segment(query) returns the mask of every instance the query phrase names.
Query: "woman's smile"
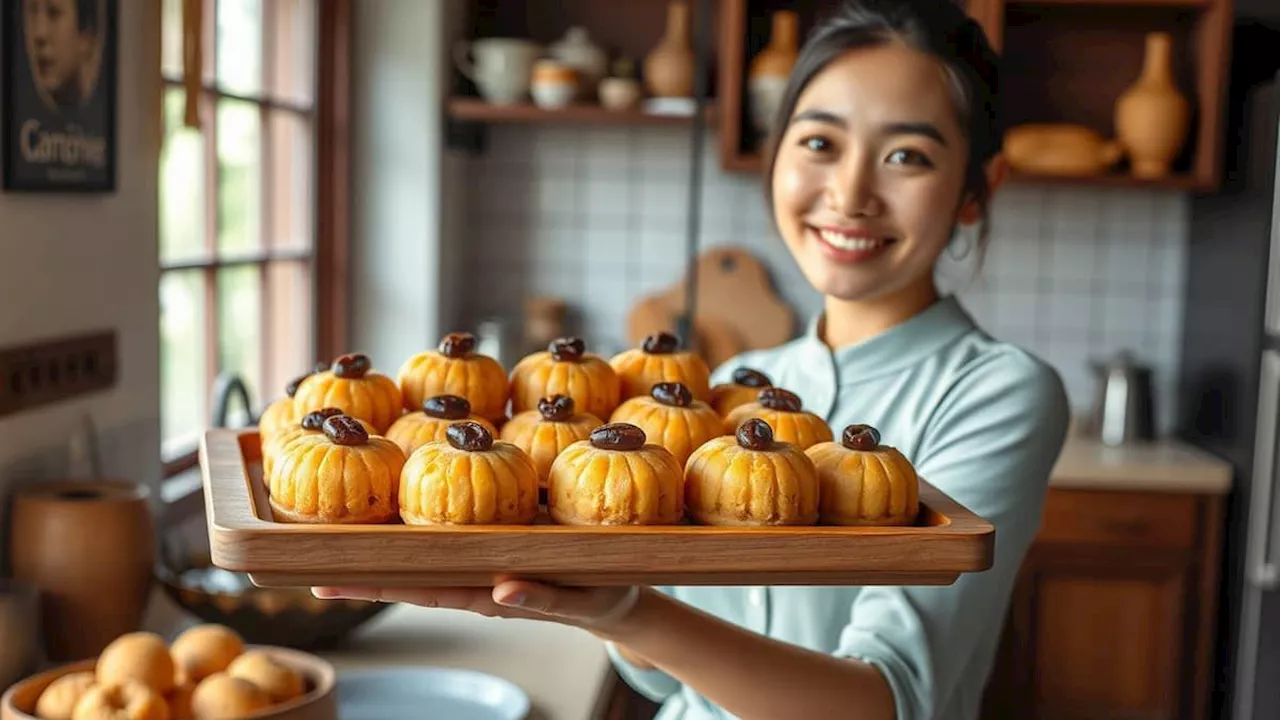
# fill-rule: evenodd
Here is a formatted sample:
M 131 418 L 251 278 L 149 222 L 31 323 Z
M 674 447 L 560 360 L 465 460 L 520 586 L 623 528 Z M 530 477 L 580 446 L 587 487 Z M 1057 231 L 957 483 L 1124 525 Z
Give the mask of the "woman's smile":
M 860 228 L 825 225 L 806 225 L 806 241 L 816 243 L 828 259 L 834 262 L 843 264 L 862 263 L 881 257 L 886 249 L 896 242 L 896 237 Z

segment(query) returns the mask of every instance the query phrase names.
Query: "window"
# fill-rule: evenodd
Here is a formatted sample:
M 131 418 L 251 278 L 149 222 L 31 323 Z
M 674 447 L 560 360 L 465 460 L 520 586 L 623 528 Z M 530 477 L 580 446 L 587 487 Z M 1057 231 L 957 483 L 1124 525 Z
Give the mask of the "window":
M 161 422 L 162 455 L 169 475 L 193 466 L 199 435 L 211 424 L 212 394 L 218 380 L 236 376 L 245 386 L 255 414 L 283 392 L 284 385 L 320 358 L 334 355 L 335 336 L 319 337 L 318 329 L 342 327 L 333 307 L 315 303 L 313 287 L 333 276 L 343 239 L 335 235 L 342 222 L 329 214 L 346 206 L 330 201 L 335 187 L 318 182 L 340 141 L 324 114 L 336 99 L 324 76 L 348 45 L 335 42 L 335 12 L 342 4 L 332 0 L 163 0 L 162 73 L 164 80 L 164 135 L 160 158 L 159 207 Z M 198 33 L 202 51 L 198 130 L 185 124 L 187 84 L 184 77 L 184 31 Z M 238 402 L 226 425 L 244 426 L 249 420 Z M 184 7 L 200 9 L 199 22 L 184 23 Z

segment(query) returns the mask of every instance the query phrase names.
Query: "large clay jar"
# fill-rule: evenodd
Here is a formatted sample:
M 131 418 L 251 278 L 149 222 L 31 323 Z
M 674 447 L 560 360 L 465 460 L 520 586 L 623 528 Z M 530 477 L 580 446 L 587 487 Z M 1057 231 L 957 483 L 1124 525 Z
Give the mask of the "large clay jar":
M 773 127 L 789 74 L 796 61 L 798 53 L 798 15 L 792 11 L 778 11 L 773 14 L 770 42 L 751 62 L 747 80 L 750 114 L 754 129 L 762 135 L 767 135 Z
M 659 44 L 645 57 L 643 68 L 645 88 L 653 97 L 692 97 L 693 90 L 694 55 L 690 41 L 689 6 L 686 0 L 672 0 L 668 7 L 666 32 Z
M 12 502 L 11 543 L 13 577 L 35 586 L 41 594 L 42 637 L 49 661 L 66 662 L 94 657 L 116 637 L 140 629 L 149 596 L 155 557 L 155 532 L 148 502 L 151 493 L 145 485 L 105 480 L 97 481 L 38 482 L 16 491 Z
M 1171 164 L 1181 150 L 1187 136 L 1189 124 L 1189 103 L 1175 84 L 1172 67 L 1172 39 L 1168 33 L 1147 33 L 1144 63 L 1141 75 L 1118 99 L 1115 110 L 1115 124 L 1117 137 L 1127 150 L 1134 176 L 1146 179 L 1163 177 L 1169 173 Z

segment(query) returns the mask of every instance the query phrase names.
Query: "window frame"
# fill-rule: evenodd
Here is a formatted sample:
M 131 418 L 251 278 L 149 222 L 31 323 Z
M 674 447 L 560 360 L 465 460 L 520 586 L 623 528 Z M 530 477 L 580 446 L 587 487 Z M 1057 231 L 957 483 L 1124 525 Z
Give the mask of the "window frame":
M 313 236 L 310 249 L 279 248 L 266 245 L 252 253 L 161 264 L 161 277 L 172 271 L 206 273 L 204 309 L 206 329 L 206 393 L 216 377 L 216 277 L 217 269 L 240 265 L 266 266 L 274 262 L 310 262 L 312 283 L 311 317 L 314 352 L 319 357 L 336 357 L 348 343 L 350 260 L 350 86 L 353 11 L 352 0 L 316 0 L 316 52 L 314 101 L 310 109 L 273 98 L 250 97 L 231 92 L 207 80 L 201 83 L 201 103 L 210 110 L 219 99 L 242 101 L 256 106 L 308 115 L 313 133 L 314 212 L 311 219 Z M 161 453 L 162 480 L 167 481 L 190 471 L 200 464 L 196 448 L 167 460 Z M 205 136 L 207 188 L 215 188 L 216 155 L 209 157 L 217 138 Z M 205 0 L 204 43 L 213 43 L 215 0 Z M 182 87 L 183 80 L 160 73 L 163 88 Z M 216 228 L 205 227 L 205 243 L 216 243 Z M 205 203 L 215 202 L 216 190 L 205 193 Z M 269 402 L 271 397 L 256 398 L 259 403 Z

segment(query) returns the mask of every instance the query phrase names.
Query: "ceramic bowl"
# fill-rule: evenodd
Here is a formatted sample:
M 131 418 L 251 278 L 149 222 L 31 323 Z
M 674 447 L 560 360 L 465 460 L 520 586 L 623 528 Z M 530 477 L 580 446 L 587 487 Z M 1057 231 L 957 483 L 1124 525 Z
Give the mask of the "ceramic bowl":
M 307 689 L 303 696 L 290 701 L 278 704 L 250 716 L 245 716 L 247 720 L 338 720 L 335 686 L 336 674 L 332 665 L 317 656 L 286 648 L 251 645 L 245 648 L 265 651 L 277 661 L 294 668 L 303 674 Z M 40 695 L 47 686 L 60 677 L 78 671 L 93 670 L 97 658 L 66 665 L 31 676 L 8 688 L 0 698 L 0 720 L 40 720 L 34 713 L 34 709 Z
M 206 555 L 172 553 L 156 566 L 156 577 L 166 595 L 177 605 L 205 622 L 225 625 L 237 631 L 247 643 L 287 647 L 302 650 L 330 649 L 340 644 L 351 632 L 388 608 L 392 604 L 352 600 L 323 600 L 313 597 L 308 588 L 261 588 L 254 586 L 246 574 L 227 571 L 212 565 Z

